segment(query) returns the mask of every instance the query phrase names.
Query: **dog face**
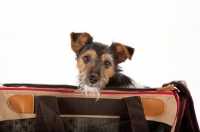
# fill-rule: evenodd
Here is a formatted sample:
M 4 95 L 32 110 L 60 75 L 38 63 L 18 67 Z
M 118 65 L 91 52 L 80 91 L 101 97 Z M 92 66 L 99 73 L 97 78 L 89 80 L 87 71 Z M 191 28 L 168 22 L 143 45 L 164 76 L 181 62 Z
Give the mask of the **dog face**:
M 79 72 L 79 78 L 80 84 L 84 86 L 93 87 L 101 89 L 103 89 L 109 81 L 116 73 L 120 71 L 118 65 L 119 63 L 123 62 L 127 59 L 131 59 L 132 56 L 134 52 L 134 49 L 132 48 L 119 43 L 112 43 L 111 46 L 96 42 L 93 42 L 93 39 L 90 34 L 86 33 L 73 33 L 73 31 L 70 35 L 71 39 L 71 46 L 72 50 L 76 53 L 77 59 L 77 65 Z

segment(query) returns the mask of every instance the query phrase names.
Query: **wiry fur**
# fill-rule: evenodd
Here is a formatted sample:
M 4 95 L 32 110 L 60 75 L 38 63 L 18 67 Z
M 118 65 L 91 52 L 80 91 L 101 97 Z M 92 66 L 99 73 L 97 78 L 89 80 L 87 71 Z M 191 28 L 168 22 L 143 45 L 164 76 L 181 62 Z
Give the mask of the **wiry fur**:
M 122 70 L 118 64 L 126 60 L 127 59 L 131 59 L 132 55 L 133 55 L 134 49 L 132 48 L 119 43 L 114 43 L 110 46 L 97 42 L 93 42 L 91 36 L 87 33 L 71 33 L 71 41 L 72 49 L 76 54 L 77 66 L 79 70 L 79 80 L 81 88 L 79 89 L 83 90 L 88 91 L 88 89 L 96 89 L 98 90 L 103 89 L 107 87 L 121 87 L 136 88 L 135 84 L 133 80 L 127 76 L 121 73 Z M 91 91 L 95 93 L 96 90 Z

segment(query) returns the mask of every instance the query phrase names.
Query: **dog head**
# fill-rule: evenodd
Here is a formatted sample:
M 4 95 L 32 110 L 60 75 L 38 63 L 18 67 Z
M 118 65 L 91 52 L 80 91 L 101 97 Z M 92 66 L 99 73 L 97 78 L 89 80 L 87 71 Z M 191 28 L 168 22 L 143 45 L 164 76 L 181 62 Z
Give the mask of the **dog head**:
M 134 48 L 129 47 L 119 43 L 113 43 L 109 46 L 98 42 L 93 42 L 93 39 L 91 35 L 85 32 L 83 33 L 76 33 L 72 32 L 70 35 L 71 41 L 71 46 L 72 50 L 76 53 L 77 65 L 79 72 L 79 80 L 81 85 L 85 86 L 94 87 L 96 88 L 103 89 L 109 81 L 109 79 L 113 77 L 116 73 L 120 71 L 118 64 L 123 62 L 128 59 L 131 60 L 132 56 L 134 52 Z

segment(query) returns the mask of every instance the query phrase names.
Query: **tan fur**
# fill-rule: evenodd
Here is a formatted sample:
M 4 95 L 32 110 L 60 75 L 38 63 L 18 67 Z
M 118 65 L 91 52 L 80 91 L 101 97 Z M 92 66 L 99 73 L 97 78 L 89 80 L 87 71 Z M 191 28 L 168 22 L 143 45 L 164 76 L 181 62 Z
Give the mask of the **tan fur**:
M 101 57 L 102 62 L 108 61 L 112 64 L 111 65 L 108 69 L 107 68 L 105 72 L 105 76 L 107 83 L 109 81 L 109 77 L 110 79 L 115 73 L 114 67 L 112 66 L 114 66 L 112 58 L 109 54 L 103 54 Z
M 92 60 L 93 58 L 93 60 L 97 58 L 97 55 L 95 51 L 93 50 L 89 50 L 87 51 L 82 54 L 81 55 L 78 59 L 77 62 L 77 66 L 79 70 L 79 73 L 83 73 L 81 72 L 85 71 L 85 69 L 86 67 L 88 68 L 92 65 L 88 65 L 86 66 L 86 65 L 83 60 L 84 55 L 85 56 L 89 56 Z

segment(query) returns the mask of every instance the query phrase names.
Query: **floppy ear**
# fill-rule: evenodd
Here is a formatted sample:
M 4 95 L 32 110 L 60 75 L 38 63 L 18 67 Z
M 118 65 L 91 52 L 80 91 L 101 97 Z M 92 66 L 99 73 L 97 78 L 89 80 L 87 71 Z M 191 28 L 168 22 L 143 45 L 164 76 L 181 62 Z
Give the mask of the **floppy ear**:
M 76 53 L 77 53 L 87 44 L 88 44 L 92 43 L 93 39 L 90 34 L 86 33 L 87 32 L 81 33 L 76 33 L 72 32 L 71 34 L 70 32 L 71 46 L 72 50 Z
M 111 47 L 114 49 L 115 55 L 118 62 L 119 63 L 123 62 L 128 58 L 130 61 L 134 52 L 134 48 L 127 46 L 124 45 L 119 43 L 112 43 Z

